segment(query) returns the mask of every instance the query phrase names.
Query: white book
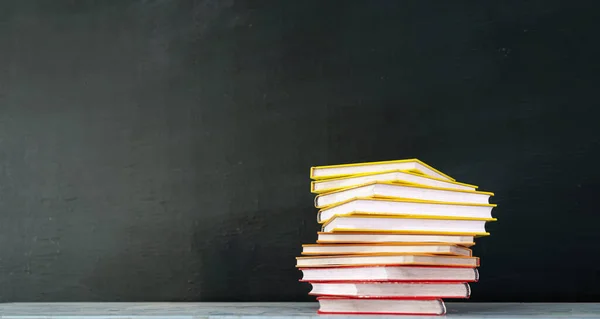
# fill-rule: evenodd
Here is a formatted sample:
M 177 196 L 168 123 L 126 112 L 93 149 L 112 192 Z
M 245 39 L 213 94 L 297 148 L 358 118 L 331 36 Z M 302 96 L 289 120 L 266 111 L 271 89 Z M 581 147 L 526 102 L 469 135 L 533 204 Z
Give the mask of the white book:
M 362 298 L 462 298 L 469 298 L 471 291 L 468 283 L 452 282 L 441 283 L 427 282 L 414 282 L 410 283 L 390 282 L 315 282 L 311 283 L 312 289 L 308 294 L 319 296 L 328 296 Z
M 325 282 L 374 281 L 381 282 L 385 281 L 396 282 L 408 282 L 421 281 L 436 282 L 441 281 L 476 282 L 479 278 L 478 268 L 447 267 L 405 266 L 404 266 L 363 266 L 359 267 L 328 267 L 306 268 L 300 268 L 303 275 L 301 281 L 306 282 Z
M 417 159 L 405 159 L 403 160 L 381 161 L 375 162 L 357 163 L 321 166 L 316 166 L 311 168 L 311 179 L 326 179 L 334 177 L 344 176 L 368 173 L 373 173 L 392 170 L 402 170 L 409 171 L 445 180 L 454 181 L 454 179 L 425 163 Z
M 324 314 L 371 314 L 404 315 L 444 315 L 446 312 L 446 308 L 442 299 L 377 299 L 355 298 L 323 297 L 319 297 L 318 300 L 320 307 L 317 313 Z
M 429 202 L 416 200 L 394 199 L 362 198 L 358 198 L 327 207 L 320 210 L 317 215 L 317 222 L 324 223 L 334 217 L 354 213 L 376 214 L 383 215 L 406 215 L 437 216 L 487 219 L 492 218 L 491 211 L 497 205 L 493 204 L 476 204 L 458 203 L 436 202 Z
M 343 266 L 387 265 L 418 265 L 468 267 L 471 268 L 479 266 L 479 259 L 476 257 L 452 256 L 416 255 L 408 255 L 404 254 L 398 255 L 393 255 L 383 254 L 381 255 L 348 255 L 326 256 L 297 257 L 297 267 L 301 268 L 306 267 L 320 267 Z
M 302 255 L 335 255 L 376 254 L 424 254 L 472 256 L 472 250 L 467 248 L 448 244 L 415 244 L 411 245 L 399 244 L 305 244 L 303 247 Z
M 364 232 L 387 232 L 415 234 L 467 235 L 473 235 L 480 236 L 489 235 L 484 228 L 487 221 L 494 221 L 497 219 L 442 219 L 423 216 L 391 216 L 351 214 L 344 216 L 337 216 L 323 225 L 322 232 L 349 232 L 353 231 Z
M 480 204 L 489 204 L 489 199 L 494 193 L 477 191 L 461 190 L 418 185 L 402 184 L 386 182 L 373 182 L 368 184 L 325 193 L 316 196 L 315 201 L 315 207 L 321 208 L 347 201 L 356 198 L 396 198 L 411 199 L 431 201 Z
M 433 235 L 411 234 L 370 233 L 352 232 L 341 232 L 331 233 L 319 232 L 318 235 L 317 243 L 400 243 L 449 243 L 469 247 L 474 245 L 474 236 L 448 235 Z
M 367 184 L 373 182 L 392 182 L 406 184 L 414 184 L 434 187 L 475 191 L 479 186 L 468 184 L 435 178 L 430 177 L 406 171 L 387 171 L 389 172 L 369 173 L 339 178 L 311 181 L 311 192 L 316 193 L 322 193 Z

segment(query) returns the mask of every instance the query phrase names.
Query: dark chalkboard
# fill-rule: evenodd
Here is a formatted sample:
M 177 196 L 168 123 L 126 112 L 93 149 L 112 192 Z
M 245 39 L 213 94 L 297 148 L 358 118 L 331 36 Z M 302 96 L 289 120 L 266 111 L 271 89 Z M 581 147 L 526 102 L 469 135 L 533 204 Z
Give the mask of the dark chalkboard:
M 296 282 L 302 274 L 293 267 L 302 243 L 314 242 L 318 228 L 309 187 L 309 166 L 417 157 L 461 181 L 495 192 L 497 222 L 488 226 L 493 236 L 481 239 L 473 251 L 481 258 L 481 281 L 472 286 L 474 301 L 582 301 L 599 299 L 600 237 L 596 197 L 600 189 L 598 100 L 596 91 L 599 81 L 598 2 L 536 1 L 483 2 L 441 1 L 157 1 L 0 1 L 0 301 L 269 301 L 308 300 L 309 285 Z

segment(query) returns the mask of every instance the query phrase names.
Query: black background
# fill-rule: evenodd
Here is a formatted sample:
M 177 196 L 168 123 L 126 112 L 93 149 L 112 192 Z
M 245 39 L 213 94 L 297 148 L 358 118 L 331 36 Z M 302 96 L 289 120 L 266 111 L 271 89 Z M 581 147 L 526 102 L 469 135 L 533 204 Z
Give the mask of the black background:
M 314 242 L 318 228 L 309 187 L 309 166 L 416 157 L 462 181 L 496 193 L 494 214 L 499 220 L 488 227 L 493 235 L 479 240 L 474 252 L 482 259 L 481 281 L 473 286 L 473 301 L 586 301 L 599 299 L 599 215 L 596 202 L 600 190 L 598 109 L 599 64 L 598 23 L 599 2 L 511 1 L 28 1 L 0 1 L 0 301 L 308 301 L 309 285 L 296 282 L 301 274 L 293 267 L 302 243 Z

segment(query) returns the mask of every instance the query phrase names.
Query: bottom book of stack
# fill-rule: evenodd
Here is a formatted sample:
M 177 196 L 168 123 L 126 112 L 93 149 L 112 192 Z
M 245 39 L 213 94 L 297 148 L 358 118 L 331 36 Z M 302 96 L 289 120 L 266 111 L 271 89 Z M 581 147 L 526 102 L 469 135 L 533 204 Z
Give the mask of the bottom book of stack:
M 446 313 L 446 308 L 444 302 L 440 299 L 407 299 L 385 298 L 370 299 L 366 298 L 360 299 L 354 299 L 334 297 L 319 297 L 318 299 L 320 306 L 319 313 L 324 314 L 370 314 L 411 315 L 442 315 Z

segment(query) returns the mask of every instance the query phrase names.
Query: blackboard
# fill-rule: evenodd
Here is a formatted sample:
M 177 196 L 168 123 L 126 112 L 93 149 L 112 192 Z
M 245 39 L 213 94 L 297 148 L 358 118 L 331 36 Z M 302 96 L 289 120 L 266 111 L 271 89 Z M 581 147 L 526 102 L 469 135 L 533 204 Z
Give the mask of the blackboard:
M 65 1 L 13 1 L 0 1 L 0 301 L 309 301 L 309 285 L 296 282 L 301 274 L 294 266 L 302 244 L 314 242 L 318 228 L 309 187 L 309 166 L 417 157 L 461 181 L 495 192 L 497 222 L 489 225 L 491 236 L 480 240 L 473 250 L 481 259 L 481 281 L 473 286 L 473 301 L 587 301 L 600 299 L 597 276 L 600 255 L 596 193 L 600 192 L 598 96 L 598 2 L 535 1 L 489 2 L 422 1 Z

